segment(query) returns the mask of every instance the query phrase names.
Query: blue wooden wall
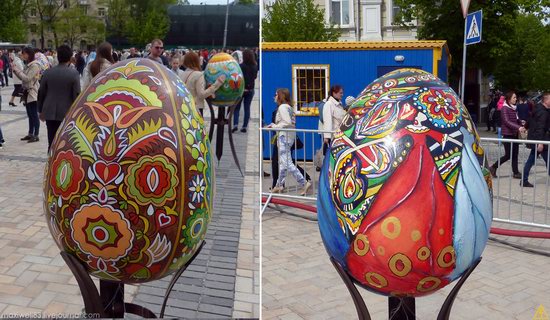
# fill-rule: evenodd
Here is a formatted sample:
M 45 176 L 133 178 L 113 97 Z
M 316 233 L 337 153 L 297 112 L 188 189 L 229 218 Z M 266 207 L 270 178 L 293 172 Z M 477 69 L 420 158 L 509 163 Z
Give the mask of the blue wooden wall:
M 262 51 L 262 100 L 263 124 L 268 125 L 271 121 L 272 113 L 276 107 L 273 98 L 277 88 L 288 88 L 292 92 L 292 64 L 329 64 L 330 85 L 339 84 L 344 87 L 344 98 L 351 95 L 355 97 L 369 84 L 377 78 L 377 70 L 381 67 L 394 67 L 398 68 L 414 66 L 433 73 L 433 49 L 401 49 L 396 50 L 359 50 L 287 51 Z M 317 129 L 317 121 L 311 117 L 297 117 L 297 128 Z M 442 59 L 438 64 L 439 70 L 438 75 L 443 81 L 447 81 L 446 72 L 447 59 L 444 53 Z M 404 62 L 395 62 L 394 58 L 397 54 L 405 57 Z M 264 158 L 269 147 L 268 142 L 264 140 Z M 311 157 L 308 152 L 307 159 Z

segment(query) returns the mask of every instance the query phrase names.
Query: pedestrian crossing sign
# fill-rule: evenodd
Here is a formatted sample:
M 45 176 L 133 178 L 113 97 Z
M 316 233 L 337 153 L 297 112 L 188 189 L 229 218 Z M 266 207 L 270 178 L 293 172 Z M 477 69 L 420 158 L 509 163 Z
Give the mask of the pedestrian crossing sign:
M 466 28 L 466 33 L 465 37 L 466 41 L 466 45 L 478 43 L 481 41 L 482 25 L 482 11 L 480 10 L 467 15 Z

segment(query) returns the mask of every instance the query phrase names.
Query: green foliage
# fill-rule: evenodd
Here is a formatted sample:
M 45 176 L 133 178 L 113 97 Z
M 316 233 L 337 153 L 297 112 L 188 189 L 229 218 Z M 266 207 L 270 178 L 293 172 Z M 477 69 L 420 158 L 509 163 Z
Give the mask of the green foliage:
M 238 3 L 238 4 L 245 5 L 249 5 L 258 3 L 258 1 L 254 0 L 239 0 Z
M 124 34 L 129 38 L 131 42 L 141 46 L 144 46 L 152 40 L 156 38 L 163 39 L 169 31 L 170 23 L 167 13 L 167 6 L 177 3 L 177 0 L 125 0 L 129 8 L 129 19 L 128 19 L 124 29 L 125 30 Z
M 0 0 L 0 41 L 4 41 L 20 43 L 24 43 L 26 40 L 27 27 L 22 18 L 25 10 L 28 6 L 28 0 Z
M 58 18 L 55 22 L 55 29 L 63 41 L 67 41 L 69 46 L 73 48 L 78 45 L 79 41 L 87 39 L 87 34 L 92 34 L 98 32 L 93 27 L 97 22 L 97 20 L 90 16 L 86 15 L 81 7 L 77 6 L 76 3 L 60 13 Z
M 324 18 L 324 10 L 315 5 L 312 0 L 277 0 L 271 6 L 267 6 L 265 12 L 265 17 L 262 21 L 262 36 L 264 41 L 273 42 L 302 42 L 325 41 L 338 41 L 341 32 L 332 25 L 326 25 Z
M 515 21 L 515 26 L 514 33 L 509 36 L 510 49 L 497 61 L 494 75 L 498 86 L 502 88 L 507 88 L 521 91 L 538 90 L 550 90 L 550 25 L 543 25 L 539 17 L 532 15 L 519 15 Z
M 487 0 L 483 1 L 473 1 L 470 5 L 469 12 L 483 10 L 483 19 L 482 42 L 468 47 L 467 54 L 468 67 L 474 67 L 481 68 L 485 74 L 498 74 L 499 61 L 505 60 L 516 48 L 512 39 L 516 32 L 516 20 L 519 15 L 531 13 L 540 16 L 544 14 L 542 7 L 550 5 L 550 0 Z M 401 25 L 406 26 L 415 19 L 419 20 L 418 33 L 419 39 L 436 40 L 447 40 L 452 59 L 450 67 L 450 83 L 456 86 L 460 77 L 462 65 L 462 55 L 464 36 L 464 20 L 461 9 L 460 1 L 405 0 L 404 0 L 395 0 L 395 4 L 402 8 L 398 17 L 401 21 Z M 517 65 L 517 60 L 513 65 Z

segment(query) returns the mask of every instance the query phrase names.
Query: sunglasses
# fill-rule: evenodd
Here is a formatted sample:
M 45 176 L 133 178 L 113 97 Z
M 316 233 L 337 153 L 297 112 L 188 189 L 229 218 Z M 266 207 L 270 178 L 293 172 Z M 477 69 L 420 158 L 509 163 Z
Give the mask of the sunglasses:
M 165 48 L 158 46 L 156 46 L 153 48 L 162 50 Z

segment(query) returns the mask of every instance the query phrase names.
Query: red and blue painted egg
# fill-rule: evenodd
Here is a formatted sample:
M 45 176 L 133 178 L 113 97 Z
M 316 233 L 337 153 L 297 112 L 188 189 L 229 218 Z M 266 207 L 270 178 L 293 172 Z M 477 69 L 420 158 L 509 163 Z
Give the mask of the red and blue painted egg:
M 321 174 L 317 206 L 320 231 L 327 252 L 359 283 L 371 290 L 384 295 L 413 297 L 429 294 L 445 286 L 462 275 L 481 255 L 486 244 L 492 219 L 492 201 L 491 180 L 488 170 L 484 166 L 484 153 L 475 127 L 466 109 L 453 90 L 432 74 L 418 69 L 400 69 L 387 74 L 368 85 L 348 111 L 339 130 L 334 136 Z

